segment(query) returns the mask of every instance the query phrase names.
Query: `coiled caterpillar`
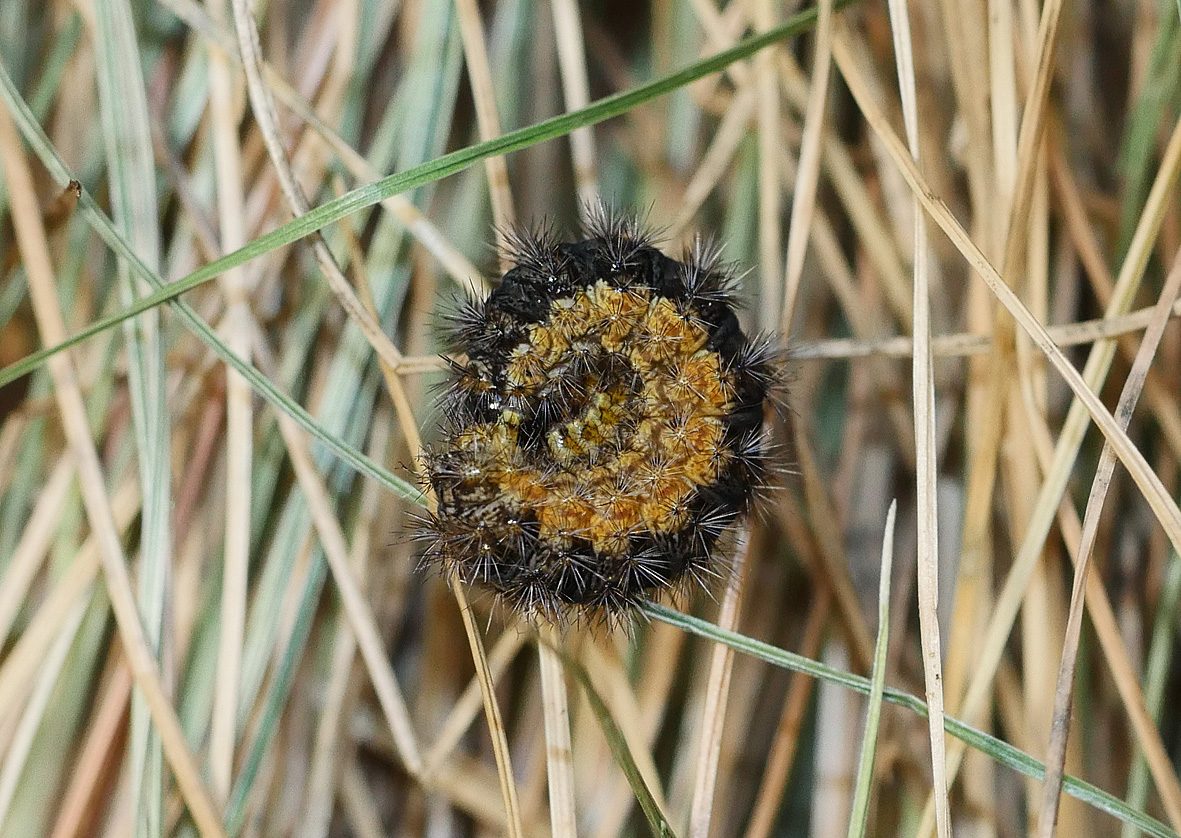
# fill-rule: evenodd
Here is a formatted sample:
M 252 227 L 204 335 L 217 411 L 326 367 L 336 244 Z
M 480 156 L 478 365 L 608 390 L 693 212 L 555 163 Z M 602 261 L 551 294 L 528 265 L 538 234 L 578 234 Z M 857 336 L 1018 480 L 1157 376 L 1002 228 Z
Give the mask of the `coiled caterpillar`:
M 764 407 L 778 374 L 770 342 L 748 339 L 735 316 L 735 280 L 714 249 L 699 246 L 679 262 L 653 247 L 633 218 L 598 213 L 581 241 L 563 244 L 547 233 L 512 236 L 512 267 L 485 301 L 467 301 L 450 319 L 449 347 L 456 355 L 444 397 L 443 441 L 425 456 L 425 475 L 438 500 L 437 510 L 421 522 L 427 562 L 454 570 L 463 582 L 491 587 L 521 614 L 552 619 L 584 614 L 622 615 L 645 597 L 714 575 L 733 525 L 747 510 L 767 470 L 767 449 L 762 430 Z

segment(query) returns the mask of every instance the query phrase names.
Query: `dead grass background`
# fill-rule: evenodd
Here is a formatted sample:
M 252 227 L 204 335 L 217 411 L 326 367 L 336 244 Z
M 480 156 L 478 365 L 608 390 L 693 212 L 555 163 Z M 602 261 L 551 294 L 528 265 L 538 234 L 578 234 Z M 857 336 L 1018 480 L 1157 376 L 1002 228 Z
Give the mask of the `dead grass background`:
M 1181 8 L 1174 0 L 1014 0 L 822 1 L 802 32 L 593 126 L 573 121 L 548 141 L 526 131 L 521 149 L 404 190 L 378 188 L 320 232 L 297 231 L 279 248 L 263 235 L 360 186 L 643 84 L 779 25 L 801 10 L 770 0 L 576 3 L 572 0 L 208 0 L 4 0 L 0 5 L 0 380 L 0 704 L 0 836 L 634 834 L 659 828 L 686 835 L 1052 835 L 1138 835 L 1113 809 L 1162 836 L 1181 829 L 1178 633 L 1181 428 L 1180 268 Z M 793 472 L 750 528 L 726 585 L 676 606 L 706 619 L 694 636 L 656 607 L 629 632 L 523 627 L 481 595 L 418 572 L 409 540 L 414 454 L 433 435 L 438 313 L 454 294 L 485 290 L 497 275 L 497 230 L 546 218 L 568 231 L 595 200 L 643 212 L 671 252 L 710 234 L 745 268 L 751 328 L 777 329 L 792 350 L 790 421 L 779 428 Z M 191 308 L 155 307 L 35 366 L 11 366 L 171 282 L 245 246 L 244 255 L 183 297 Z M 867 704 L 838 673 L 871 675 L 926 700 L 930 720 L 888 702 L 866 735 Z M 942 736 L 944 711 L 1048 764 L 1046 783 L 999 764 L 1016 751 Z M 1063 771 L 1110 793 L 1105 813 L 1060 791 Z M 755 659 L 745 637 L 800 654 Z M 884 547 L 893 549 L 893 573 L 877 596 Z M 301 404 L 325 434 L 310 437 Z

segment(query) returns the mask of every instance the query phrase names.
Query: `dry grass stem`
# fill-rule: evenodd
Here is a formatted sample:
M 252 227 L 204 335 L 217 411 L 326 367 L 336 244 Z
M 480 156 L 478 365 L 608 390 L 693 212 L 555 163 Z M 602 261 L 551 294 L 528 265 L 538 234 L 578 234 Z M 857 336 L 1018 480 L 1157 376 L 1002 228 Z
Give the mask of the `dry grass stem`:
M 499 136 L 502 131 L 496 104 L 494 86 L 485 41 L 484 27 L 476 0 L 456 0 L 456 4 L 465 54 L 465 61 L 471 83 L 480 138 L 486 140 Z M 509 266 L 505 262 L 506 245 L 505 236 L 515 223 L 515 213 L 505 157 L 495 155 L 484 162 L 497 238 L 501 255 L 501 269 L 506 271 Z
M 0 5 L 0 638 L 0 833 L 25 836 L 334 835 L 750 835 L 1176 835 L 1181 829 L 1174 599 L 1181 532 L 1181 205 L 1181 5 L 1050 0 L 816 0 L 791 8 L 770 0 L 589 4 L 570 1 L 1 0 Z M 502 586 L 550 581 L 551 554 L 530 549 L 563 524 L 542 514 L 448 530 L 458 495 L 488 483 L 488 462 L 449 476 L 441 451 L 457 419 L 522 421 L 521 453 L 495 495 L 511 506 L 520 474 L 561 453 L 555 422 L 595 446 L 614 387 L 594 369 L 545 367 L 542 406 L 523 406 L 474 340 L 449 341 L 445 328 L 479 317 L 480 298 L 522 309 L 486 340 L 524 363 L 544 301 L 586 251 L 567 247 L 553 270 L 502 278 L 529 249 L 516 223 L 577 243 L 599 201 L 640 219 L 669 257 L 715 246 L 734 287 L 686 283 L 712 338 L 681 372 L 731 347 L 711 302 L 733 297 L 739 325 L 783 359 L 781 405 L 763 411 L 767 469 L 744 469 L 757 445 L 711 419 L 693 433 L 721 434 L 715 490 L 668 502 L 650 482 L 603 499 L 596 467 L 553 507 L 610 517 L 632 504 L 702 521 L 686 572 L 710 584 L 664 593 L 663 526 L 649 519 L 622 561 L 560 577 L 554 601 L 590 596 L 596 578 L 646 592 L 636 619 L 525 621 L 484 585 L 465 583 L 423 545 L 475 538 Z M 624 427 L 686 434 L 629 381 Z M 763 484 L 742 522 L 715 513 L 748 477 Z M 881 579 L 881 525 L 896 498 L 895 573 Z M 726 391 L 726 416 L 755 417 L 745 384 Z M 621 341 L 611 374 L 642 358 Z M 621 283 L 632 275 L 623 252 L 608 255 Z M 594 354 L 594 329 L 568 348 Z
M 551 834 L 576 836 L 578 832 L 575 810 L 575 795 L 573 776 L 573 758 L 568 701 L 564 668 L 557 652 L 552 648 L 552 644 L 561 641 L 552 629 L 542 629 L 545 634 L 537 644 L 538 650 L 546 744 L 545 759 L 547 770 Z
M 912 359 L 912 378 L 916 460 L 918 605 L 931 756 L 937 834 L 942 838 L 951 838 L 951 822 L 944 733 L 942 655 L 938 614 L 939 592 L 939 556 L 937 490 L 937 455 L 933 360 L 930 344 L 931 331 L 929 253 L 925 220 L 916 197 L 913 203 L 914 271 L 913 309 L 914 349 Z M 909 151 L 917 168 L 920 163 L 914 65 L 909 18 L 905 3 L 891 0 L 890 13 L 898 72 L 898 81 Z
M 59 411 L 76 462 L 86 513 L 96 537 L 104 578 L 123 644 L 136 681 L 150 709 L 152 720 L 160 734 L 165 753 L 193 817 L 203 835 L 223 835 L 219 817 L 173 709 L 163 689 L 153 655 L 143 631 L 122 545 L 106 488 L 102 467 L 87 424 L 85 408 L 72 363 L 67 356 L 57 356 L 49 362 Z M 14 212 L 16 235 L 29 276 L 29 290 L 43 341 L 48 344 L 61 342 L 68 334 L 54 288 L 53 267 L 32 180 L 16 130 L 7 109 L 0 112 L 0 148 Z
M 1038 821 L 1038 833 L 1041 838 L 1050 838 L 1054 833 L 1057 821 L 1070 721 L 1085 589 L 1098 530 L 1099 518 L 1112 481 L 1115 467 L 1115 457 L 1110 445 L 1105 443 L 1088 499 L 1077 553 L 1069 616 L 1055 691 L 1051 738 L 1047 748 L 1047 769 Z M 1126 430 L 1168 322 L 1171 306 L 1181 293 L 1181 253 L 1177 253 L 1150 323 L 1122 390 L 1116 412 L 1120 425 Z
M 573 0 L 550 0 L 552 11 L 559 65 L 566 110 L 573 111 L 586 106 L 590 100 L 586 52 L 582 30 L 580 5 Z M 596 161 L 597 157 L 593 132 L 588 128 L 580 128 L 572 131 L 569 137 L 577 195 L 584 212 L 595 205 L 600 199 Z
M 217 683 L 210 731 L 210 765 L 213 790 L 223 802 L 230 794 L 236 739 L 238 695 L 245 627 L 250 541 L 250 498 L 253 451 L 253 394 L 246 380 L 227 366 L 226 379 L 227 417 L 225 527 Z M 246 240 L 242 169 L 236 129 L 240 119 L 229 62 L 224 51 L 215 47 L 210 52 L 210 86 L 214 152 L 217 177 L 219 242 L 226 253 L 242 247 Z M 247 281 L 241 268 L 229 272 L 221 279 L 227 300 L 227 311 L 223 321 L 228 346 L 241 357 L 250 358 L 251 336 Z M 216 21 L 222 19 L 222 4 L 212 1 L 210 11 Z
M 792 333 L 792 327 L 812 221 L 820 169 L 821 140 L 824 134 L 824 120 L 829 91 L 828 83 L 831 65 L 832 0 L 820 0 L 814 49 L 813 66 L 800 149 L 791 208 L 786 259 L 783 300 L 779 328 L 781 335 L 788 336 Z
M 712 650 L 696 760 L 696 766 L 688 834 L 694 838 L 703 838 L 711 834 L 711 825 L 714 809 L 720 756 L 735 652 L 727 646 L 716 644 Z M 750 532 L 744 529 L 739 536 L 734 562 L 726 578 L 726 583 L 716 624 L 732 630 L 738 626 L 749 556 Z

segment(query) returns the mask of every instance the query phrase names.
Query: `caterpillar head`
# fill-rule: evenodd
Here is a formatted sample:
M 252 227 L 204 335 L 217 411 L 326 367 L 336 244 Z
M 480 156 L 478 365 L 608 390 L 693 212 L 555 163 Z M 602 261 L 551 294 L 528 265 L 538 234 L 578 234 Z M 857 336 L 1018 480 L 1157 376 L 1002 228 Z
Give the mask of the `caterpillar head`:
M 466 302 L 451 319 L 449 347 L 463 358 L 453 363 L 445 395 L 442 441 L 425 456 L 425 475 L 438 500 L 437 510 L 421 523 L 427 562 L 453 570 L 463 582 L 490 587 L 519 613 L 549 619 L 586 615 L 622 616 L 645 598 L 718 575 L 736 524 L 764 482 L 768 454 L 761 430 L 765 403 L 779 376 L 769 343 L 745 336 L 734 311 L 734 278 L 713 248 L 696 247 L 680 262 L 663 255 L 641 232 L 633 219 L 600 214 L 580 242 L 560 242 L 547 232 L 510 238 L 512 266 L 486 300 Z

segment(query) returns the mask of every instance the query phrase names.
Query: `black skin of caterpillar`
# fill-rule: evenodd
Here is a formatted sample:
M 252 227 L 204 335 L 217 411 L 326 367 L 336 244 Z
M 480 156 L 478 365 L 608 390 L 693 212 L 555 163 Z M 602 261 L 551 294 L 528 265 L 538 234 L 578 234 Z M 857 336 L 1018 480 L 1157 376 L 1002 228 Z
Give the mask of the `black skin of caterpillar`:
M 780 362 L 770 340 L 753 340 L 744 335 L 735 312 L 733 274 L 710 249 L 699 249 L 679 263 L 651 245 L 633 220 L 598 216 L 582 241 L 560 244 L 545 234 L 514 235 L 510 256 L 515 265 L 484 301 L 467 300 L 451 317 L 447 348 L 467 361 L 452 362 L 452 375 L 443 398 L 443 442 L 425 455 L 426 479 L 439 501 L 436 511 L 420 521 L 419 536 L 427 544 L 424 563 L 455 571 L 462 581 L 491 587 L 514 611 L 551 620 L 590 615 L 612 618 L 627 614 L 642 600 L 693 580 L 703 585 L 717 575 L 736 525 L 765 483 L 769 459 L 762 431 L 765 404 L 780 379 Z M 517 437 L 523 455 L 545 467 L 547 433 L 587 406 L 588 391 L 617 382 L 634 389 L 637 372 L 615 355 L 590 355 L 582 362 L 590 379 L 554 382 L 548 397 L 515 401 L 505 374 L 513 350 L 529 340 L 530 326 L 547 324 L 555 304 L 590 290 L 596 283 L 672 303 L 685 319 L 694 321 L 707 335 L 703 350 L 716 354 L 730 393 L 723 418 L 716 477 L 681 500 L 683 525 L 666 532 L 630 531 L 623 550 L 602 556 L 591 541 L 576 534 L 558 546 L 543 538 L 534 509 L 505 503 L 502 485 L 484 476 L 473 455 L 450 444 L 466 430 L 496 424 L 508 409 L 520 416 Z M 621 422 L 620 435 L 630 430 Z

